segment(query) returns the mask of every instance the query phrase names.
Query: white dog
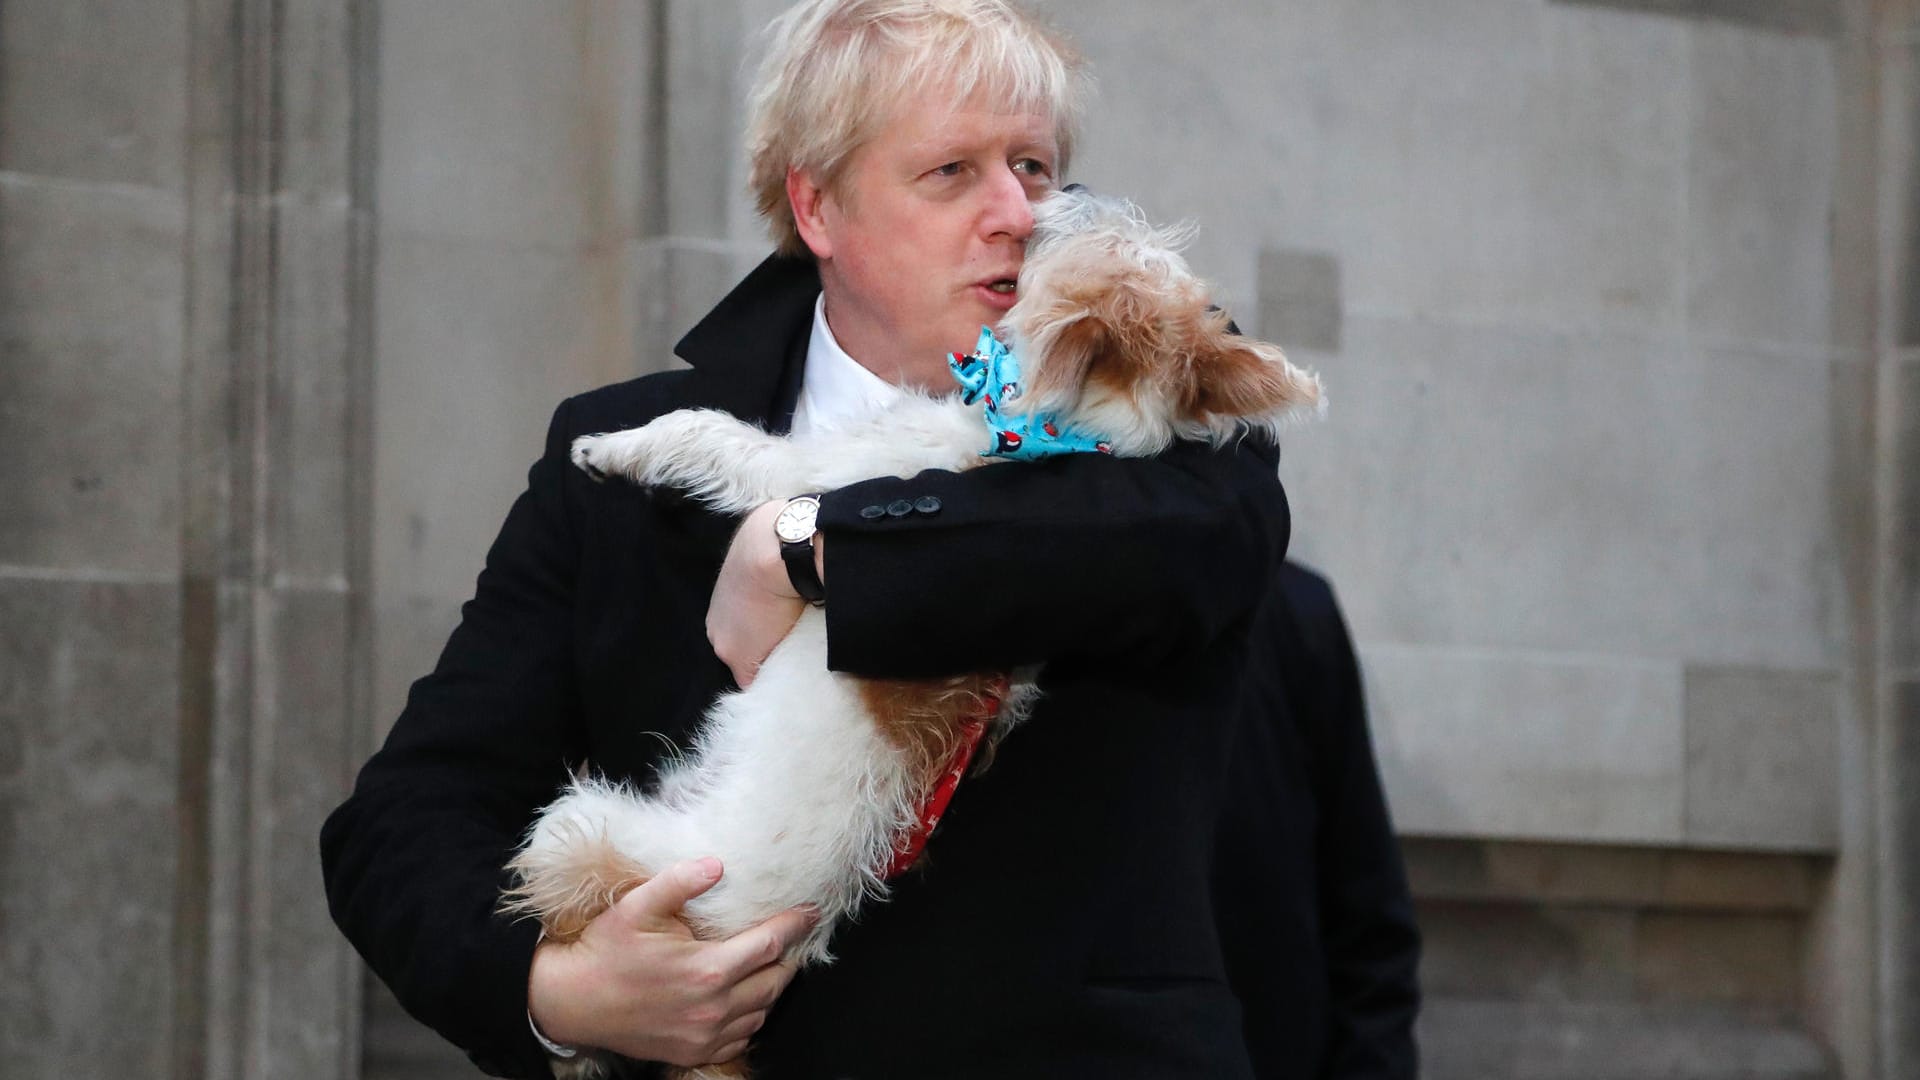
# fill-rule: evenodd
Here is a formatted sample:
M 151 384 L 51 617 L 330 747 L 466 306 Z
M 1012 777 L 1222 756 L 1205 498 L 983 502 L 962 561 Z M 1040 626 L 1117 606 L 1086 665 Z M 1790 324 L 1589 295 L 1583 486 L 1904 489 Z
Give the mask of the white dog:
M 966 391 L 949 397 L 912 397 L 865 426 L 792 438 L 775 437 L 719 411 L 674 412 L 634 430 L 577 439 L 571 457 L 582 469 L 643 484 L 686 489 L 720 513 L 745 513 L 773 499 L 928 469 L 967 470 L 1014 449 L 1023 457 L 1060 448 L 1152 456 L 1180 438 L 1225 443 L 1249 426 L 1272 430 L 1287 416 L 1320 407 L 1318 380 L 1288 363 L 1277 347 L 1234 335 L 1178 252 L 1184 233 L 1152 228 L 1131 204 L 1070 189 L 1038 202 L 1015 305 L 973 358 L 954 357 Z M 826 962 L 832 929 L 868 896 L 879 897 L 933 790 L 1000 705 L 1005 679 L 987 675 L 920 681 L 859 679 L 827 670 L 825 616 L 811 608 L 763 664 L 752 686 L 715 703 L 691 753 L 667 767 L 652 791 L 584 777 L 544 811 L 512 865 L 518 881 L 505 907 L 539 916 L 548 935 L 569 940 L 628 889 L 675 862 L 712 855 L 723 860 L 725 876 L 684 912 L 700 937 L 728 937 L 789 908 L 810 904 L 821 918 L 796 951 L 801 962 Z M 563 1075 L 600 1076 L 601 1065 L 584 1055 Z M 690 1076 L 743 1076 L 744 1065 L 732 1063 Z M 1002 727 L 1018 708 L 998 708 Z

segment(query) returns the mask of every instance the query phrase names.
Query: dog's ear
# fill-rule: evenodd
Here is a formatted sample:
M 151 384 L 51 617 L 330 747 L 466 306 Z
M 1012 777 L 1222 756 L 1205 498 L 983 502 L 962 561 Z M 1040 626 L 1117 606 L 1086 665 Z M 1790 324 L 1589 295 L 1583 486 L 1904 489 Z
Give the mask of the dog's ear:
M 1043 367 L 1032 377 L 1037 401 L 1070 406 L 1090 380 L 1108 384 L 1110 388 L 1123 389 L 1152 375 L 1151 359 L 1161 351 L 1159 300 L 1125 277 L 1088 275 L 1075 290 L 1068 291 L 1042 321 L 1056 327 Z
M 1272 422 L 1292 413 L 1311 413 L 1322 405 L 1319 378 L 1290 364 L 1277 346 L 1228 333 L 1223 327 L 1207 331 L 1205 344 L 1193 359 L 1194 393 L 1192 402 L 1200 420 L 1210 416 Z
M 1088 311 L 1082 308 L 1069 313 L 1054 314 L 1055 328 L 1041 360 L 1028 376 L 1030 401 L 1036 407 L 1070 408 L 1078 399 L 1096 358 L 1110 350 L 1112 343 L 1106 327 Z

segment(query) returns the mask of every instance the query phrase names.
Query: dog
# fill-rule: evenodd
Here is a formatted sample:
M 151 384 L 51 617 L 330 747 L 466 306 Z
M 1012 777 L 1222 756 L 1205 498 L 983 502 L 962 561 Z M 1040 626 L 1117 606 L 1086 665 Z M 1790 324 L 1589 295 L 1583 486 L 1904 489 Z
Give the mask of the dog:
M 1237 335 L 1180 254 L 1190 230 L 1154 228 L 1132 204 L 1074 187 L 1041 199 L 1017 285 L 1017 300 L 997 329 L 983 328 L 977 352 L 950 361 L 961 392 L 948 396 L 913 395 L 868 423 L 791 438 L 777 437 L 716 410 L 682 410 L 629 431 L 581 437 L 570 459 L 593 476 L 682 489 L 720 513 L 743 514 L 771 500 L 869 479 L 1076 451 L 1149 457 L 1182 438 L 1223 445 L 1253 428 L 1274 432 L 1288 419 L 1323 408 L 1318 377 L 1293 366 L 1276 346 Z M 1033 700 L 1031 683 L 988 673 L 927 680 L 869 680 L 828 672 L 824 614 L 810 607 L 744 690 L 725 695 L 712 707 L 690 753 L 665 767 L 652 791 L 583 776 L 542 812 L 510 867 L 516 881 L 502 908 L 538 917 L 547 936 L 570 941 L 625 892 L 674 862 L 716 854 L 727 869 L 718 884 L 688 904 L 684 915 L 700 938 L 726 938 L 791 907 L 812 906 L 820 918 L 792 956 L 802 964 L 828 962 L 832 930 L 867 898 L 885 897 L 888 876 L 919 849 L 930 799 L 949 794 L 984 726 L 1003 736 Z M 566 1078 L 605 1076 L 605 1061 L 586 1053 L 555 1070 Z M 746 1077 L 743 1061 L 677 1073 L 697 1078 Z

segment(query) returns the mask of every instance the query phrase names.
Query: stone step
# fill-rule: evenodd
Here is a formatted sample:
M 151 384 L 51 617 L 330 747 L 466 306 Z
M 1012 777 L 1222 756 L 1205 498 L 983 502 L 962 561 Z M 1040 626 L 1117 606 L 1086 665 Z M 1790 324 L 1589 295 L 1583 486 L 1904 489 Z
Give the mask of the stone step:
M 1597 1004 L 1438 999 L 1427 1002 L 1419 1028 L 1425 1080 L 1838 1080 L 1840 1074 L 1821 1045 L 1789 1017 L 1776 1014 L 1642 1003 Z

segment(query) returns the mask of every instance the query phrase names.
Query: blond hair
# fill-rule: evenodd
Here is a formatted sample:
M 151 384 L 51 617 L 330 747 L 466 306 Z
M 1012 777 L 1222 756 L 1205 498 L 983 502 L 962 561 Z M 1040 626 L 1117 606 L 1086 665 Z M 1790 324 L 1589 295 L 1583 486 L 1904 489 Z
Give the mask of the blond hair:
M 899 103 L 936 88 L 951 94 L 955 105 L 984 94 L 996 107 L 1051 116 L 1059 153 L 1055 175 L 1065 172 L 1088 82 L 1082 57 L 1056 32 L 1008 0 L 804 0 L 775 19 L 767 28 L 767 46 L 749 100 L 748 140 L 751 192 L 780 252 L 806 255 L 785 190 L 789 168 L 804 169 L 822 189 L 844 196 L 842 181 L 853 154 L 893 119 Z

